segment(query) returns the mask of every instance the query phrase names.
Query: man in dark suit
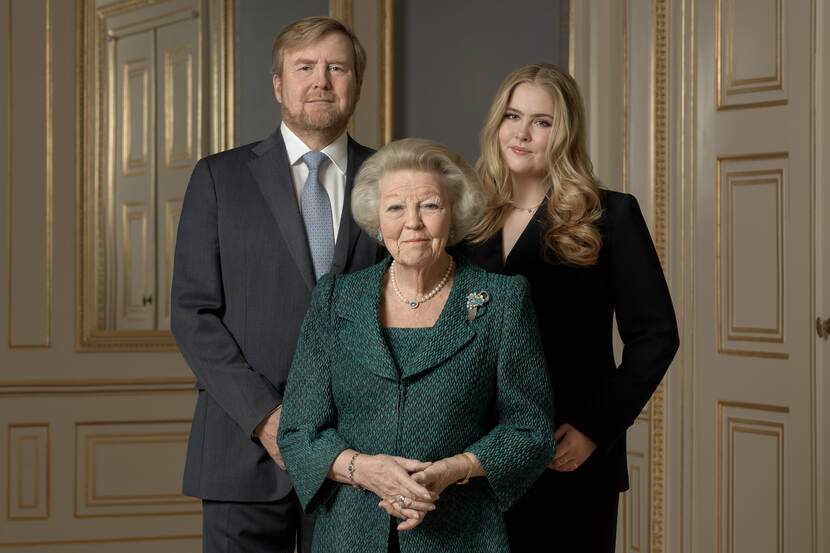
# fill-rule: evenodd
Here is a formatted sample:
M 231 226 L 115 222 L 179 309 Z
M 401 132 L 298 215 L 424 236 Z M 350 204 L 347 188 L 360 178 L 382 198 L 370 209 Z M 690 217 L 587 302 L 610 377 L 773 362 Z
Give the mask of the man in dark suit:
M 350 194 L 355 172 L 372 151 L 354 142 L 344 131 L 358 101 L 366 60 L 363 48 L 350 28 L 331 18 L 315 17 L 294 22 L 281 32 L 271 53 L 275 97 L 282 106 L 282 125 L 264 141 L 209 156 L 196 165 L 187 190 L 178 231 L 173 282 L 171 326 L 181 352 L 197 377 L 198 398 L 188 446 L 183 493 L 203 499 L 203 551 L 293 552 L 296 538 L 301 552 L 309 552 L 313 520 L 302 513 L 276 444 L 283 391 L 302 323 L 315 283 L 325 272 L 344 273 L 360 269 L 377 261 L 377 243 L 358 228 L 350 216 Z

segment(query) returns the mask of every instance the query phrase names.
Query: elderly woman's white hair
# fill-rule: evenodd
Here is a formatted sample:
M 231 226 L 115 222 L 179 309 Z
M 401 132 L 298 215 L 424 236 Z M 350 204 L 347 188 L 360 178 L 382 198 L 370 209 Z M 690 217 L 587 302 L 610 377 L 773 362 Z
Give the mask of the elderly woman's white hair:
M 471 166 L 458 154 L 441 144 L 431 140 L 416 138 L 407 138 L 388 143 L 363 163 L 356 177 L 351 198 L 351 207 L 354 220 L 371 236 L 376 237 L 379 230 L 379 206 L 381 181 L 386 173 L 398 170 L 417 170 L 438 174 L 447 192 L 451 206 L 453 233 L 448 242 L 449 246 L 466 238 L 477 221 L 484 206 L 485 198 L 481 181 Z

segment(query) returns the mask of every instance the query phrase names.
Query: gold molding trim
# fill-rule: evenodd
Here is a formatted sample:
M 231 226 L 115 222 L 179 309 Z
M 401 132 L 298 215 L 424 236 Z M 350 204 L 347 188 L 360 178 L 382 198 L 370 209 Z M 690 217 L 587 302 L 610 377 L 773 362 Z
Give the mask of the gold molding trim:
M 191 535 L 167 536 L 147 536 L 116 538 L 85 539 L 71 540 L 59 540 L 24 542 L 12 542 L 0 543 L 0 548 L 13 547 L 75 545 L 84 545 L 114 543 L 137 543 L 151 541 L 160 541 L 183 540 L 191 539 L 196 540 L 201 540 L 202 534 L 189 534 Z
M 338 19 L 342 21 L 351 28 L 353 25 L 353 0 L 330 0 L 329 5 L 329 16 Z
M 734 507 L 733 503 L 735 474 L 734 465 L 734 436 L 737 428 L 744 432 L 773 436 L 778 439 L 777 503 L 778 515 L 778 536 L 777 551 L 780 553 L 784 547 L 783 501 L 784 493 L 783 487 L 784 477 L 784 432 L 785 422 L 778 420 L 751 419 L 746 417 L 727 416 L 726 421 L 728 432 L 727 456 L 729 476 L 729 486 L 727 504 L 729 521 L 726 534 L 726 552 L 730 553 L 734 551 L 734 538 L 732 534 L 734 527 Z M 728 408 L 758 411 L 783 415 L 789 414 L 789 407 L 782 406 L 742 402 L 717 400 L 717 444 L 716 448 L 717 470 L 717 508 L 717 553 L 723 553 L 724 549 L 724 475 L 724 409 Z M 734 427 L 734 425 L 753 425 L 768 428 L 774 428 L 779 431 L 762 430 L 748 426 Z
M 716 47 L 716 90 L 717 110 L 744 109 L 786 105 L 789 101 L 785 98 L 773 100 L 730 104 L 725 103 L 725 97 L 731 95 L 778 91 L 783 89 L 784 76 L 783 59 L 783 19 L 782 0 L 776 0 L 775 13 L 776 17 L 775 58 L 775 75 L 734 80 L 734 28 L 732 24 L 734 17 L 734 0 L 717 0 L 715 21 Z M 727 3 L 726 15 L 724 18 L 723 2 Z M 742 86 L 756 84 L 762 86 Z M 724 23 L 729 27 L 724 30 Z M 765 86 L 761 83 L 772 83 Z
M 628 0 L 622 0 L 622 43 L 621 48 L 623 77 L 622 82 L 622 149 L 621 170 L 622 192 L 627 194 L 629 181 L 628 169 L 629 147 L 629 90 L 630 86 L 629 71 L 629 34 L 628 30 L 629 18 L 629 4 Z
M 575 0 L 569 0 L 568 21 L 569 30 L 568 67 L 568 71 L 571 76 L 574 76 L 575 66 Z
M 192 419 L 161 419 L 157 420 L 80 421 L 74 423 L 75 476 L 74 487 L 74 515 L 75 519 L 88 518 L 126 518 L 152 516 L 183 516 L 200 514 L 202 510 L 158 511 L 133 511 L 114 513 L 79 512 L 79 507 L 94 509 L 105 507 L 134 507 L 200 504 L 200 500 L 177 494 L 150 494 L 139 496 L 130 495 L 109 497 L 98 496 L 95 487 L 96 454 L 95 439 L 105 439 L 107 443 L 137 443 L 135 439 L 146 438 L 150 440 L 138 440 L 138 443 L 186 443 Z M 84 467 L 83 478 L 83 505 L 79 505 L 80 498 L 79 494 L 80 488 L 78 480 L 80 454 L 79 440 L 82 428 L 109 426 L 140 425 L 157 425 L 160 424 L 188 424 L 188 431 L 172 432 L 110 432 L 83 434 L 84 441 L 83 456 Z M 140 501 L 140 499 L 149 499 L 152 501 Z M 102 502 L 95 504 L 96 499 Z
M 51 495 L 50 476 L 50 423 L 12 423 L 7 425 L 7 462 L 6 466 L 7 478 L 7 499 L 6 520 L 14 521 L 48 520 L 50 516 Z M 18 446 L 17 451 L 18 455 L 17 462 L 17 506 L 17 510 L 32 509 L 38 509 L 40 505 L 40 466 L 39 459 L 42 439 L 44 463 L 44 514 L 23 516 L 19 515 L 12 515 L 12 435 L 15 428 L 26 429 L 38 429 L 45 430 L 45 434 L 27 434 L 17 436 Z M 34 476 L 35 498 L 35 503 L 31 505 L 22 503 L 22 450 L 21 443 L 23 439 L 32 439 L 36 440 Z
M 730 267 L 728 278 L 729 301 L 727 305 L 727 320 L 726 339 L 732 341 L 784 343 L 784 311 L 783 268 L 784 246 L 783 233 L 784 171 L 782 167 L 776 169 L 726 172 L 727 199 L 729 218 L 734 221 L 734 187 L 771 184 L 776 186 L 776 276 L 777 280 L 776 289 L 776 305 L 777 315 L 775 328 L 745 327 L 735 326 L 735 316 L 734 247 L 734 233 L 729 231 L 727 240 L 730 257 L 729 263 Z M 771 175 L 778 178 L 763 178 Z M 755 177 L 738 180 L 741 177 Z M 746 336 L 754 332 L 755 336 Z
M 97 273 L 94 258 L 105 259 L 103 247 L 97 239 L 96 230 L 105 228 L 103 214 L 113 206 L 104 205 L 100 197 L 101 188 L 107 181 L 105 176 L 112 173 L 113 161 L 104 157 L 103 142 L 113 130 L 103 123 L 104 105 L 112 99 L 103 96 L 103 66 L 107 43 L 104 24 L 108 18 L 154 4 L 157 0 L 124 0 L 96 9 L 95 0 L 76 0 L 77 13 L 76 70 L 76 206 L 76 265 L 79 274 L 76 283 L 76 329 L 75 350 L 83 352 L 106 351 L 177 351 L 174 338 L 168 330 L 149 331 L 137 330 L 103 330 L 104 286 L 96 286 Z M 203 35 L 199 45 L 205 71 L 209 71 L 212 125 L 210 138 L 199 133 L 197 148 L 201 153 L 201 143 L 210 144 L 214 151 L 232 147 L 234 140 L 234 0 L 208 0 L 205 6 L 194 2 L 193 7 L 206 8 L 210 13 L 209 28 L 202 29 L 201 35 L 208 31 L 219 43 L 208 45 Z M 175 22 L 202 14 L 198 8 L 178 18 Z M 87 86 L 97 82 L 99 86 Z
M 222 85 L 224 93 L 224 106 L 216 110 L 217 114 L 222 113 L 221 120 L 224 128 L 223 145 L 222 149 L 232 148 L 235 144 L 235 11 L 236 0 L 221 0 L 224 11 L 223 16 L 224 26 L 222 30 L 224 33 L 222 61 L 222 69 L 219 73 L 225 76 Z
M 682 27 L 683 35 L 681 103 L 681 186 L 682 190 L 681 213 L 682 284 L 681 289 L 681 371 L 682 375 L 681 406 L 681 423 L 683 435 L 681 441 L 681 553 L 685 553 L 685 536 L 688 527 L 688 552 L 694 552 L 694 534 L 695 418 L 695 326 L 696 322 L 695 299 L 695 247 L 696 177 L 695 166 L 696 144 L 696 101 L 695 92 L 697 83 L 696 66 L 697 59 L 695 34 L 696 16 L 696 0 L 690 0 L 687 13 L 686 1 L 682 0 Z M 686 410 L 686 368 L 689 372 L 688 407 L 689 412 L 688 495 L 688 526 L 684 517 L 686 506 L 685 462 Z M 687 21 L 688 25 L 688 132 L 686 128 L 686 96 L 687 92 L 686 51 Z M 687 281 L 686 262 L 687 254 L 689 259 L 688 272 L 689 305 L 688 312 L 688 326 L 686 322 L 686 293 Z M 686 222 L 687 182 L 688 186 L 688 209 L 689 243 L 687 251 L 685 232 Z M 686 139 L 688 135 L 688 176 L 686 172 Z M 685 342 L 687 326 L 689 339 L 687 349 Z M 686 363 L 686 351 L 689 356 Z
M 164 77 L 165 81 L 164 90 L 164 118 L 165 124 L 164 133 L 165 169 L 189 169 L 194 161 L 193 157 L 194 149 L 193 124 L 193 45 L 187 45 L 164 52 Z M 187 106 L 185 118 L 186 122 L 186 151 L 174 152 L 175 115 L 173 106 L 175 81 L 174 69 L 182 64 L 186 67 Z
M 772 152 L 768 153 L 718 156 L 716 162 L 716 264 L 715 274 L 717 352 L 721 354 L 750 357 L 777 359 L 789 359 L 789 353 L 738 349 L 725 347 L 723 327 L 723 288 L 722 284 L 723 270 L 722 266 L 723 258 L 723 197 L 722 187 L 724 186 L 722 169 L 725 162 L 736 161 L 751 161 L 788 160 L 789 156 L 787 152 Z M 778 277 L 779 285 L 779 324 L 781 328 L 781 340 L 763 340 L 756 337 L 740 337 L 740 341 L 755 342 L 766 342 L 770 341 L 783 342 L 783 290 L 780 289 L 783 284 L 783 267 L 780 261 L 783 255 L 783 215 L 779 214 L 779 230 L 777 238 L 779 250 Z M 783 211 L 783 168 L 743 171 L 734 171 L 726 175 L 751 176 L 771 174 L 781 170 L 782 182 L 778 189 L 778 209 Z M 731 209 L 731 189 L 727 196 L 727 202 Z M 729 242 L 730 264 L 734 256 Z M 732 311 L 727 304 L 727 314 L 731 315 Z M 727 324 L 727 339 L 729 332 Z
M 164 318 L 169 321 L 171 312 L 170 295 L 173 273 L 174 253 L 174 249 L 178 225 L 174 222 L 181 214 L 184 197 L 174 197 L 166 199 L 165 206 L 165 262 L 166 286 L 164 310 Z
M 349 28 L 353 28 L 353 0 L 329 0 L 329 16 L 337 19 L 346 24 Z M 352 114 L 347 124 L 347 132 L 354 137 L 355 132 L 354 127 L 354 117 Z
M 45 230 L 46 282 L 45 286 L 46 300 L 46 330 L 44 343 L 14 343 L 12 334 L 13 322 L 12 308 L 13 282 L 12 274 L 13 260 L 13 169 L 12 161 L 13 149 L 13 59 L 12 0 L 8 4 L 8 71 L 7 86 L 8 96 L 7 115 L 8 127 L 7 144 L 8 190 L 7 194 L 8 282 L 7 347 L 11 349 L 47 349 L 52 347 L 53 308 L 53 173 L 54 159 L 53 142 L 54 138 L 53 121 L 53 32 L 52 21 L 53 17 L 52 0 L 45 0 L 45 104 L 45 194 L 46 198 L 45 213 Z
M 817 99 L 819 95 L 819 85 L 817 79 L 817 57 L 816 53 L 817 33 L 817 12 L 815 0 L 810 0 L 810 108 L 809 117 L 810 125 L 808 155 L 809 165 L 810 211 L 810 265 L 809 269 L 810 289 L 810 322 L 816 320 L 816 245 L 818 241 L 816 188 L 817 144 L 816 129 Z M 810 414 L 811 428 L 810 435 L 811 457 L 811 485 L 813 500 L 811 516 L 812 536 L 812 553 L 818 553 L 820 540 L 820 524 L 819 520 L 821 489 L 819 478 L 819 461 L 817 408 L 820 392 L 817 383 L 816 352 L 816 334 L 809 331 L 810 390 Z
M 0 397 L 49 396 L 57 395 L 68 396 L 88 396 L 138 394 L 161 394 L 176 393 L 195 394 L 196 378 L 186 377 L 174 378 L 138 379 L 93 379 L 67 380 L 36 380 L 0 381 Z
M 127 61 L 122 66 L 121 116 L 122 124 L 122 156 L 121 171 L 123 176 L 137 176 L 146 175 L 149 164 L 149 150 L 148 143 L 151 123 L 149 117 L 150 93 L 150 79 L 147 58 L 139 58 Z M 137 157 L 133 155 L 132 124 L 133 113 L 131 88 L 135 79 L 140 79 L 141 97 L 138 101 L 141 105 L 141 139 L 141 156 Z
M 630 479 L 636 483 L 630 488 L 633 490 L 637 489 L 636 494 L 632 494 L 631 498 L 631 512 L 632 516 L 630 544 L 631 551 L 637 552 L 641 551 L 641 524 L 634 524 L 634 520 L 639 521 L 640 515 L 640 503 L 642 499 L 642 495 L 640 489 L 641 469 L 639 466 L 635 465 L 630 468 Z
M 125 202 L 121 207 L 122 238 L 123 262 L 123 295 L 122 318 L 127 320 L 144 321 L 144 314 L 148 311 L 147 304 L 132 303 L 133 298 L 133 278 L 135 274 L 135 268 L 133 264 L 132 250 L 135 238 L 131 225 L 137 221 L 140 225 L 141 271 L 142 297 L 148 292 L 148 283 L 147 278 L 148 220 L 149 214 L 147 205 L 143 202 Z
M 654 151 L 655 175 L 654 194 L 655 216 L 654 240 L 660 263 L 668 279 L 670 278 L 668 248 L 668 202 L 667 177 L 669 164 L 668 155 L 669 148 L 668 125 L 669 102 L 668 83 L 669 50 L 668 33 L 669 7 L 666 0 L 655 0 L 654 7 L 654 91 Z M 665 475 L 665 435 L 664 414 L 666 397 L 665 392 L 666 383 L 664 379 L 658 386 L 651 399 L 650 418 L 650 482 L 651 486 L 650 509 L 651 529 L 649 539 L 649 552 L 654 553 L 663 553 L 665 543 L 665 493 L 664 489 Z
M 18 461 L 17 470 L 18 481 L 17 506 L 18 509 L 36 509 L 39 505 L 39 480 L 38 476 L 40 461 L 39 447 L 37 445 L 40 436 L 35 435 L 20 435 L 17 440 Z M 35 475 L 34 484 L 34 502 L 30 504 L 23 502 L 22 470 L 23 462 L 23 441 L 35 441 L 34 456 L 34 471 Z
M 379 69 L 381 91 L 380 95 L 381 101 L 379 123 L 379 135 L 381 142 L 381 146 L 393 140 L 394 126 L 394 27 L 395 18 L 394 0 L 380 0 L 380 52 Z

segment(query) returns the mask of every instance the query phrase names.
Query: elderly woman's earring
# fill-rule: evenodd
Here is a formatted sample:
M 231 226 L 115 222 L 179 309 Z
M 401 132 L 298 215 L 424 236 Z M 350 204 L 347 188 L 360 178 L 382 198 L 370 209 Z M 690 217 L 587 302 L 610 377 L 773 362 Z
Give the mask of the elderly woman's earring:
M 451 227 L 449 231 L 449 236 L 450 238 L 454 238 L 455 236 L 455 229 Z
M 382 235 L 380 231 L 378 231 L 376 237 L 378 241 L 382 241 Z

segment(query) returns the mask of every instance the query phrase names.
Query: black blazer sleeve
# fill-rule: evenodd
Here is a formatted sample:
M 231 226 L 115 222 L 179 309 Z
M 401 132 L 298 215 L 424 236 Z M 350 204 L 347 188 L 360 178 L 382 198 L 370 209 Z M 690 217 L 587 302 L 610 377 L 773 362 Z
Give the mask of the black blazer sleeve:
M 171 298 L 171 328 L 181 352 L 202 385 L 210 395 L 247 435 L 251 435 L 255 428 L 267 414 L 282 402 L 281 395 L 268 379 L 251 367 L 244 357 L 236 340 L 222 321 L 225 305 L 219 243 L 217 191 L 209 159 L 202 159 L 196 166 L 190 180 L 184 200 L 177 237 Z
M 678 330 L 672 302 L 659 260 L 647 227 L 635 198 L 627 194 L 618 196 L 621 200 L 606 205 L 609 231 L 604 237 L 603 248 L 610 248 L 610 284 L 619 333 L 624 344 L 621 363 L 611 378 L 604 380 L 593 396 L 572 419 L 572 424 L 596 443 L 599 451 L 606 451 L 632 425 L 663 377 L 679 346 Z

